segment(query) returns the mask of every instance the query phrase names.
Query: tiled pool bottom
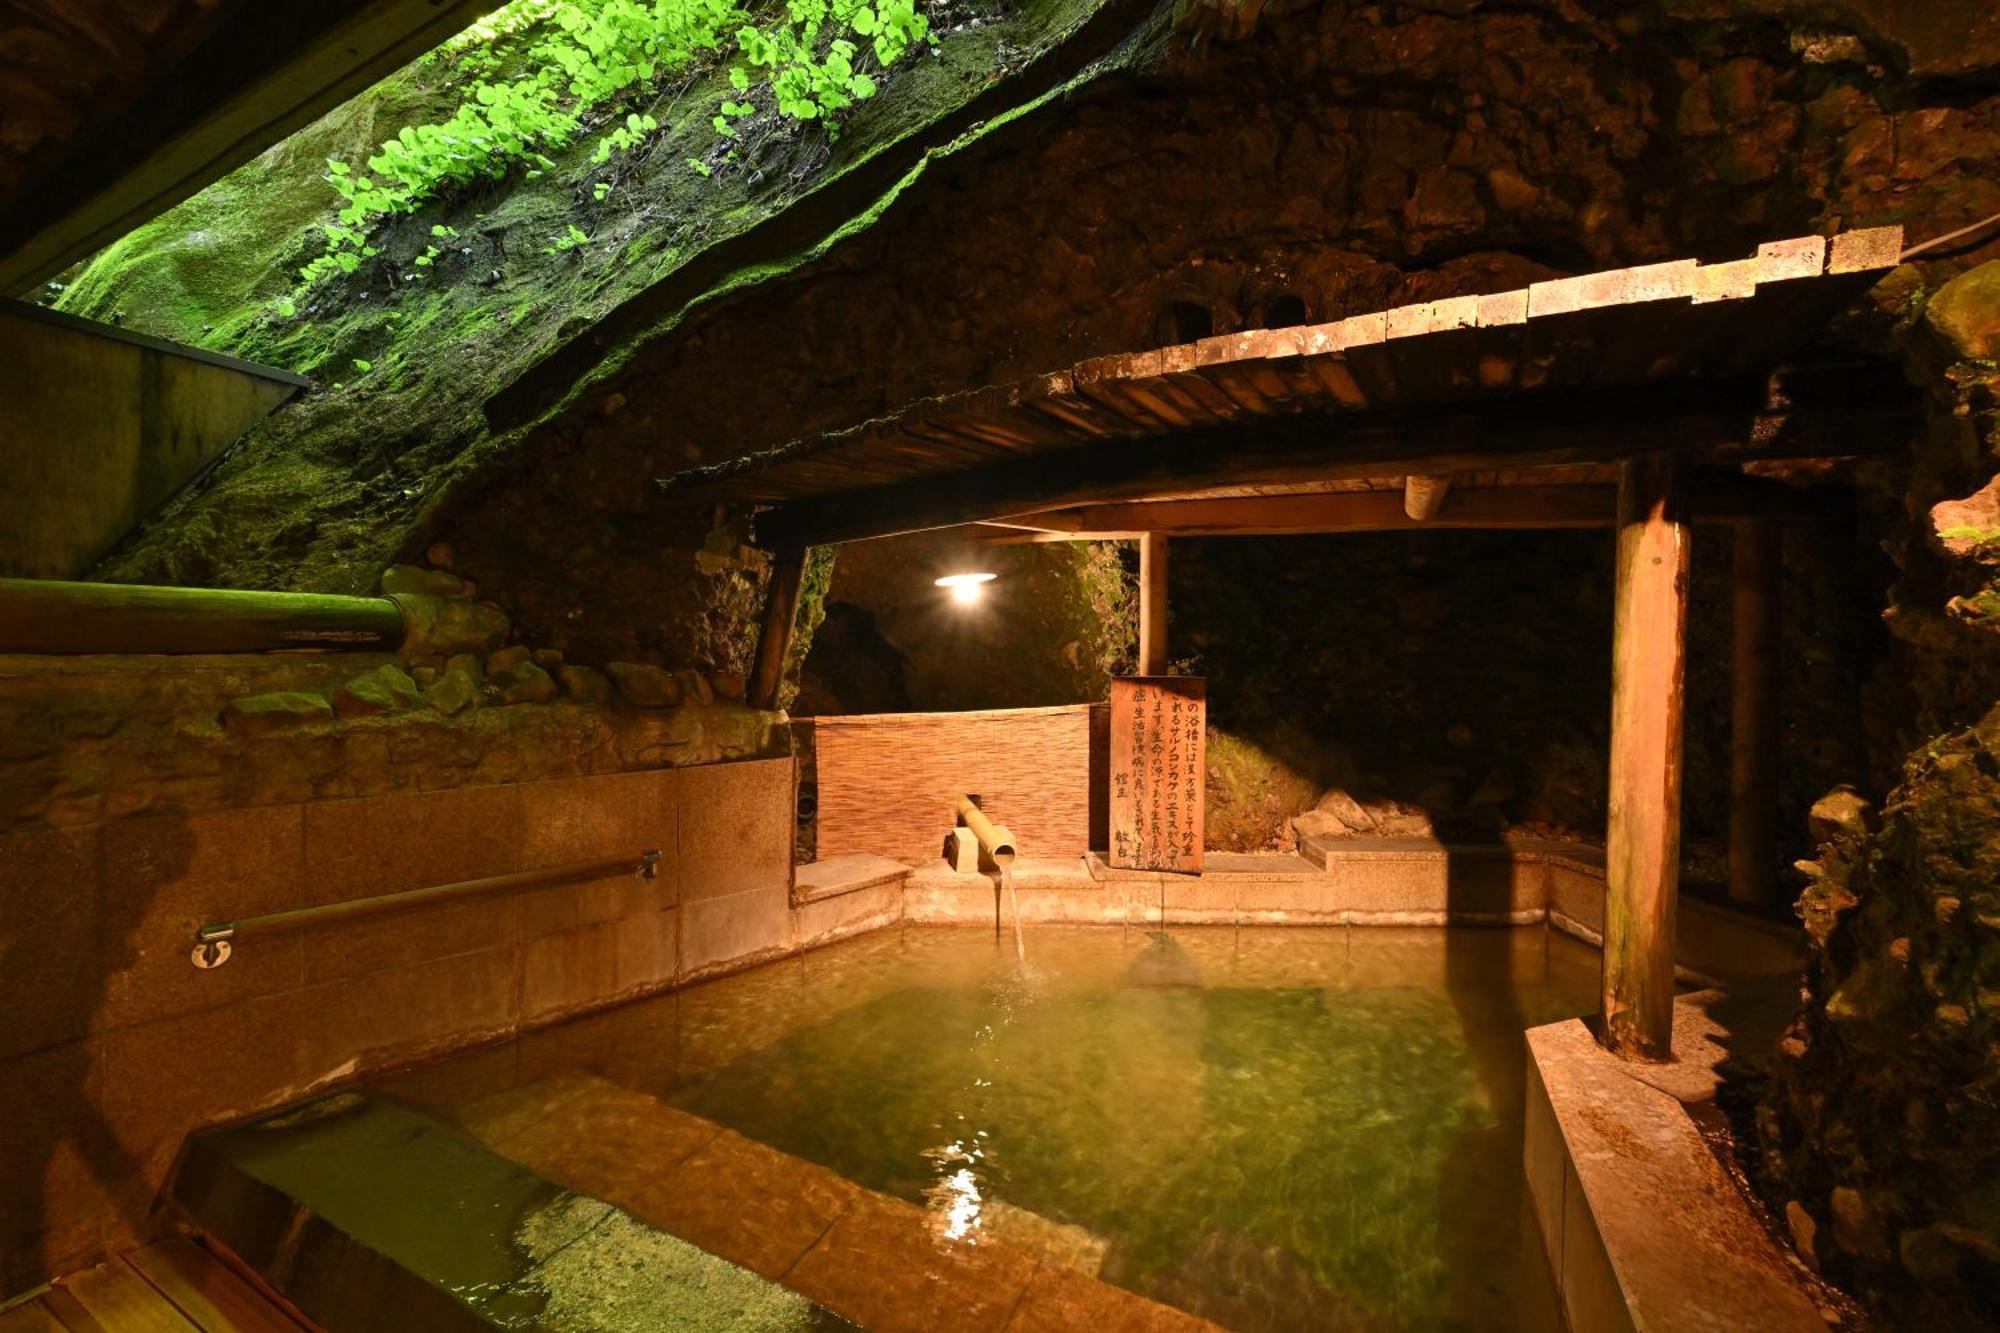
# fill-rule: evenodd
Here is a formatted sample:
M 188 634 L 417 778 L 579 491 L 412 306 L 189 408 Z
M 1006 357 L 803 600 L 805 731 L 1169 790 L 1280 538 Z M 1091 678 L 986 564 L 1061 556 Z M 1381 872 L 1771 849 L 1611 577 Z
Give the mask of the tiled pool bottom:
M 941 1246 L 1012 1245 L 1234 1329 L 1555 1329 L 1554 1298 L 1526 1206 L 1521 1169 L 1522 1029 L 1591 1009 L 1600 965 L 1595 951 L 1545 929 L 1199 928 L 1042 928 L 1029 931 L 1026 963 L 984 930 L 895 929 L 539 1033 L 407 1076 L 384 1089 L 469 1114 L 583 1073 L 720 1124 L 864 1187 L 923 1206 Z M 581 1130 L 556 1150 L 587 1157 L 593 1145 Z

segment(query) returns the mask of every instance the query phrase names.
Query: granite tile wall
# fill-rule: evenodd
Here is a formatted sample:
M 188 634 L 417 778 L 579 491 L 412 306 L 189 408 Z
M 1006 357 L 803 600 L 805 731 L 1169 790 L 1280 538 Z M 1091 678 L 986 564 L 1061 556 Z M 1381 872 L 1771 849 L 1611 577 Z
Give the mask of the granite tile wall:
M 794 767 L 789 758 L 180 814 L 159 814 L 0 836 L 0 1297 L 159 1231 L 155 1199 L 188 1130 L 284 1103 L 368 1069 L 399 1064 L 793 950 L 801 934 L 789 903 Z M 662 852 L 655 880 L 631 875 L 399 911 L 379 918 L 239 941 L 225 966 L 199 971 L 188 957 L 200 924 L 653 849 Z M 834 938 L 843 922 L 814 918 L 806 937 Z

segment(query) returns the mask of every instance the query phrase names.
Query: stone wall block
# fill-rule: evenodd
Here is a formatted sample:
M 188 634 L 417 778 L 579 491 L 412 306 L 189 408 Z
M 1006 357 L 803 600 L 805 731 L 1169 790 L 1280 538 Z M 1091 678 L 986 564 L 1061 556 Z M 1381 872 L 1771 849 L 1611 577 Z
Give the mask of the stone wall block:
M 507 873 L 520 868 L 521 808 L 518 787 L 501 785 L 317 803 L 306 809 L 304 837 L 305 895 L 309 905 L 353 900 Z M 314 929 L 306 940 L 307 981 L 319 981 L 493 947 L 514 939 L 515 903 L 511 897 L 498 895 L 391 913 L 351 923 Z
M 789 758 L 703 766 L 682 771 L 679 810 L 680 890 L 683 903 L 776 887 L 789 891 L 792 868 L 791 846 L 794 817 L 793 764 Z
M 780 955 L 793 949 L 794 939 L 788 887 L 782 884 L 719 897 L 704 897 L 686 901 L 681 909 L 681 980 L 695 980 L 749 960 Z
M 584 928 L 524 939 L 520 948 L 520 1003 L 523 1022 L 545 1021 L 617 992 L 615 923 L 602 923 Z
M 4 1125 L 4 1150 L 0 1150 L 0 1292 L 11 1294 L 31 1287 L 49 1274 L 72 1271 L 108 1251 L 126 1247 L 157 1223 L 147 1216 L 152 1193 L 123 1138 L 109 1127 L 103 1109 L 105 1089 L 102 1040 L 95 1038 L 64 1043 L 0 1061 L 0 1125 Z
M 92 1026 L 104 1004 L 105 966 L 101 961 L 105 947 L 97 834 L 93 828 L 16 833 L 0 839 L 0 1046 L 0 1059 L 83 1036 Z
M 303 809 L 298 804 L 184 815 L 155 815 L 100 825 L 104 882 L 104 967 L 109 969 L 100 1025 L 117 1028 L 189 1011 L 234 1003 L 252 995 L 296 988 L 304 983 L 303 944 L 296 933 L 251 939 L 220 969 L 197 970 L 189 956 L 198 927 L 302 906 Z

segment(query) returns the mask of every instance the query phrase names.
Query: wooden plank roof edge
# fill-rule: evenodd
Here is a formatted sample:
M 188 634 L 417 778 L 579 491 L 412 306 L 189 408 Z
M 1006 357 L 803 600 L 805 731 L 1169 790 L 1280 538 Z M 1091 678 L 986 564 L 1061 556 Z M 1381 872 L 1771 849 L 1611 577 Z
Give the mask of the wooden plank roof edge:
M 977 470 L 924 475 L 841 493 L 789 501 L 758 518 L 758 544 L 776 548 L 842 543 L 1092 503 L 1144 499 L 1180 490 L 1377 475 L 1384 471 L 1459 472 L 1605 462 L 1651 450 L 1674 449 L 1716 461 L 1861 455 L 1898 448 L 1916 419 L 1914 398 L 1894 391 L 1867 402 L 1815 392 L 1796 404 L 1777 382 L 1739 378 L 1704 382 L 1696 391 L 1683 382 L 1600 386 L 1564 396 L 1526 394 L 1478 407 L 1410 409 L 1333 421 L 1299 415 L 1163 436 L 1135 451 L 1126 440 L 1100 442 L 1058 454 L 1008 459 Z M 1836 384 L 1860 392 L 1902 384 L 1900 374 L 1858 375 L 1845 366 Z
M 1107 354 L 1011 383 L 919 398 L 879 418 L 656 479 L 663 493 L 685 492 L 843 449 L 875 433 L 894 433 L 905 419 L 921 420 L 936 428 L 976 402 L 1033 408 L 1039 404 L 1072 422 L 1080 444 L 1092 434 L 1073 413 L 1102 414 L 1098 400 L 1073 396 L 1078 384 L 1156 378 L 1179 367 L 1216 368 L 1285 358 L 1322 357 L 1417 336 L 1464 329 L 1518 327 L 1541 317 L 1659 301 L 1705 304 L 1748 299 L 1762 286 L 1813 278 L 1885 271 L 1899 262 L 1903 233 L 1900 225 L 1766 241 L 1748 258 L 1709 264 L 1686 258 L 1551 279 L 1499 293 L 1451 297 L 1355 315 L 1317 325 L 1240 331 L 1163 349 Z

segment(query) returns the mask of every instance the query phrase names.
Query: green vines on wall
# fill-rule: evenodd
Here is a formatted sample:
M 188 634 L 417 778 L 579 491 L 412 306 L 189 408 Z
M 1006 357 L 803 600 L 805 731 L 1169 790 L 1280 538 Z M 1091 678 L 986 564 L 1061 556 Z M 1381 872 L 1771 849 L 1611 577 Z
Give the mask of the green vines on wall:
M 295 316 L 301 291 L 338 276 L 354 274 L 382 253 L 373 236 L 384 221 L 416 212 L 433 200 L 522 171 L 530 179 L 557 166 L 549 154 L 590 130 L 602 130 L 592 161 L 601 170 L 658 132 L 660 105 L 686 88 L 688 77 L 733 51 L 739 58 L 729 72 L 734 96 L 722 100 L 711 122 L 719 141 L 735 139 L 739 123 L 764 114 L 794 125 L 818 123 L 836 137 L 842 111 L 877 92 L 877 77 L 930 36 L 929 19 L 913 0 L 787 0 L 781 10 L 753 12 L 734 0 L 516 0 L 426 58 L 445 61 L 464 77 L 463 99 L 450 115 L 432 123 L 404 126 L 362 163 L 328 160 L 326 179 L 341 199 L 335 217 L 323 226 L 325 249 L 300 269 L 301 289 L 280 301 L 280 316 Z M 555 245 L 560 252 L 589 243 L 590 236 L 573 222 Z M 592 198 L 601 202 L 616 186 L 615 172 L 591 180 Z M 716 164 L 697 157 L 689 162 L 703 176 L 712 175 Z

